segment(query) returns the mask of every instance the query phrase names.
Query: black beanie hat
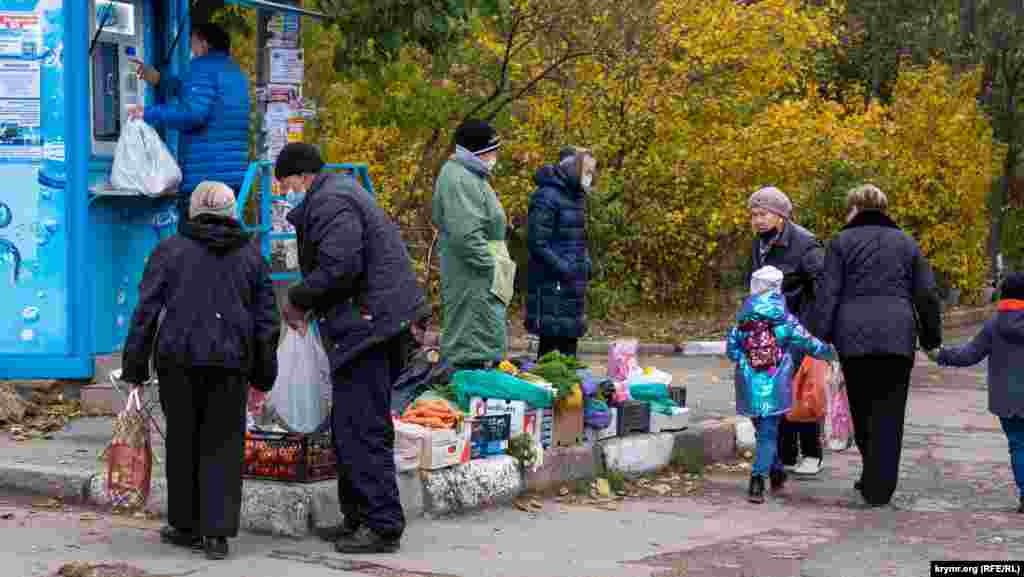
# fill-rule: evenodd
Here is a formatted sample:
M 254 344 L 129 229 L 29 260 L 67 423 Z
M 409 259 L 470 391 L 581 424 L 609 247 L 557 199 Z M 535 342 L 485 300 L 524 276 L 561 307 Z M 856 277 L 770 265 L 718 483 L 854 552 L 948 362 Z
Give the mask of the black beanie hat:
M 293 175 L 316 174 L 322 170 L 324 163 L 318 150 L 315 146 L 305 143 L 297 142 L 288 144 L 282 148 L 275 162 L 275 177 L 280 180 Z
M 1003 282 L 1000 294 L 1000 299 L 1024 300 L 1024 273 L 1010 273 Z
M 474 119 L 467 119 L 457 129 L 455 135 L 455 143 L 474 154 L 479 155 L 496 150 L 501 147 L 501 141 L 494 128 L 485 121 Z

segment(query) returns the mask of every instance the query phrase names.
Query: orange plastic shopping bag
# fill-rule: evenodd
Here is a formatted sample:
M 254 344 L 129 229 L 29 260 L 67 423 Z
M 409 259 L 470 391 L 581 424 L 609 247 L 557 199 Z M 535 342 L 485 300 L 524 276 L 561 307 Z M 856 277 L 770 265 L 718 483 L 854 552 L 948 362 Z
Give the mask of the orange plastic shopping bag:
M 827 410 L 826 388 L 828 381 L 830 367 L 829 363 L 807 356 L 803 361 L 793 380 L 793 406 L 791 410 L 786 416 L 787 420 L 793 422 L 815 422 L 824 418 Z

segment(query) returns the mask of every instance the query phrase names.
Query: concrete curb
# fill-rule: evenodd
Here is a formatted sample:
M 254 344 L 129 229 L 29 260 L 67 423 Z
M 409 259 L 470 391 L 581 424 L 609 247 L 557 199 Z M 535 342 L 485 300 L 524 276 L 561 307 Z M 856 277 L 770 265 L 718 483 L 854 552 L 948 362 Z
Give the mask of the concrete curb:
M 521 471 L 517 461 L 507 456 L 473 461 L 467 464 L 437 471 L 410 471 L 398 474 L 400 492 L 407 519 L 444 517 L 504 504 L 529 491 L 546 491 L 614 472 L 630 477 L 656 472 L 671 465 L 699 471 L 708 464 L 735 460 L 737 451 L 735 420 L 705 420 L 679 432 L 637 435 L 607 439 L 596 444 L 546 451 L 544 465 L 536 471 Z M 317 529 L 336 526 L 341 521 L 336 485 L 333 481 L 301 485 L 245 480 L 243 490 L 242 529 L 249 532 L 301 539 L 314 534 Z M 0 463 L 0 488 L 104 506 L 110 506 L 105 491 L 105 471 L 94 474 L 13 462 Z M 166 482 L 164 478 L 153 478 L 147 510 L 162 517 L 167 515 Z
M 726 344 L 724 340 L 718 341 L 689 341 L 678 343 L 639 342 L 637 353 L 647 355 L 687 357 L 720 357 L 725 355 Z M 995 311 L 995 306 L 987 306 L 956 311 L 945 314 L 943 318 L 943 330 L 951 330 L 980 323 L 989 318 Z M 579 354 L 594 355 L 607 354 L 611 341 L 601 340 L 585 340 L 579 340 L 578 348 Z M 510 351 L 514 353 L 537 353 L 539 340 L 531 336 L 526 338 L 514 339 L 510 342 Z M 427 332 L 425 339 L 428 346 L 438 346 L 439 334 L 435 332 Z

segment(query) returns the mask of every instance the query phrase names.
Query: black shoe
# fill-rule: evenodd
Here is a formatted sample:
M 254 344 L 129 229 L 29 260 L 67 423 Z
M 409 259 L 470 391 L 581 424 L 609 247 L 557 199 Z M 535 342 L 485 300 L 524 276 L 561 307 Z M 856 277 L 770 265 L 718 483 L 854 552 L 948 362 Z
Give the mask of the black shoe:
M 317 531 L 318 536 L 323 540 L 329 542 L 335 542 L 341 539 L 345 539 L 350 538 L 355 535 L 362 525 L 357 522 L 351 522 L 346 518 L 341 525 L 322 529 Z
M 186 531 L 182 531 L 170 526 L 166 526 L 160 529 L 160 538 L 163 543 L 185 548 L 196 548 L 202 545 L 202 538 L 194 533 Z
M 863 493 L 863 480 L 859 480 L 854 483 L 854 488 L 857 492 L 862 493 Z
M 1024 514 L 1024 497 L 1021 498 L 1019 509 L 1018 507 L 1017 512 L 1017 513 Z
M 752 503 L 760 504 L 765 502 L 764 494 L 765 490 L 764 477 L 759 475 L 755 475 L 751 477 L 748 493 L 748 500 Z
M 392 553 L 398 551 L 400 544 L 400 539 L 396 538 L 390 538 L 382 536 L 365 527 L 363 527 L 350 537 L 340 538 L 335 544 L 335 550 L 340 553 L 347 554 L 365 554 Z
M 787 473 L 782 469 L 770 471 L 770 483 L 771 491 L 781 491 L 784 487 L 788 477 Z
M 207 537 L 205 541 L 204 547 L 206 558 L 210 560 L 222 560 L 227 558 L 229 550 L 227 539 L 223 537 Z

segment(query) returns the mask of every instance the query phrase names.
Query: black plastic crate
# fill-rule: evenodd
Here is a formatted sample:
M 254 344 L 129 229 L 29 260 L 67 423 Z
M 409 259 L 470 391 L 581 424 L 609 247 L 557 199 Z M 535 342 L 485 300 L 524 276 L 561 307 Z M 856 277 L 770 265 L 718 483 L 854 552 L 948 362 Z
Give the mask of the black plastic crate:
M 651 416 L 651 409 L 650 404 L 644 401 L 630 400 L 620 404 L 617 425 L 617 436 L 624 436 L 629 434 L 644 433 L 650 432 Z
M 675 403 L 681 407 L 686 407 L 686 400 L 687 390 L 685 386 L 670 386 L 668 390 L 671 398 Z
M 308 483 L 333 479 L 337 477 L 336 468 L 337 462 L 330 431 L 308 434 L 265 432 L 251 431 L 246 433 L 243 478 L 298 483 Z

